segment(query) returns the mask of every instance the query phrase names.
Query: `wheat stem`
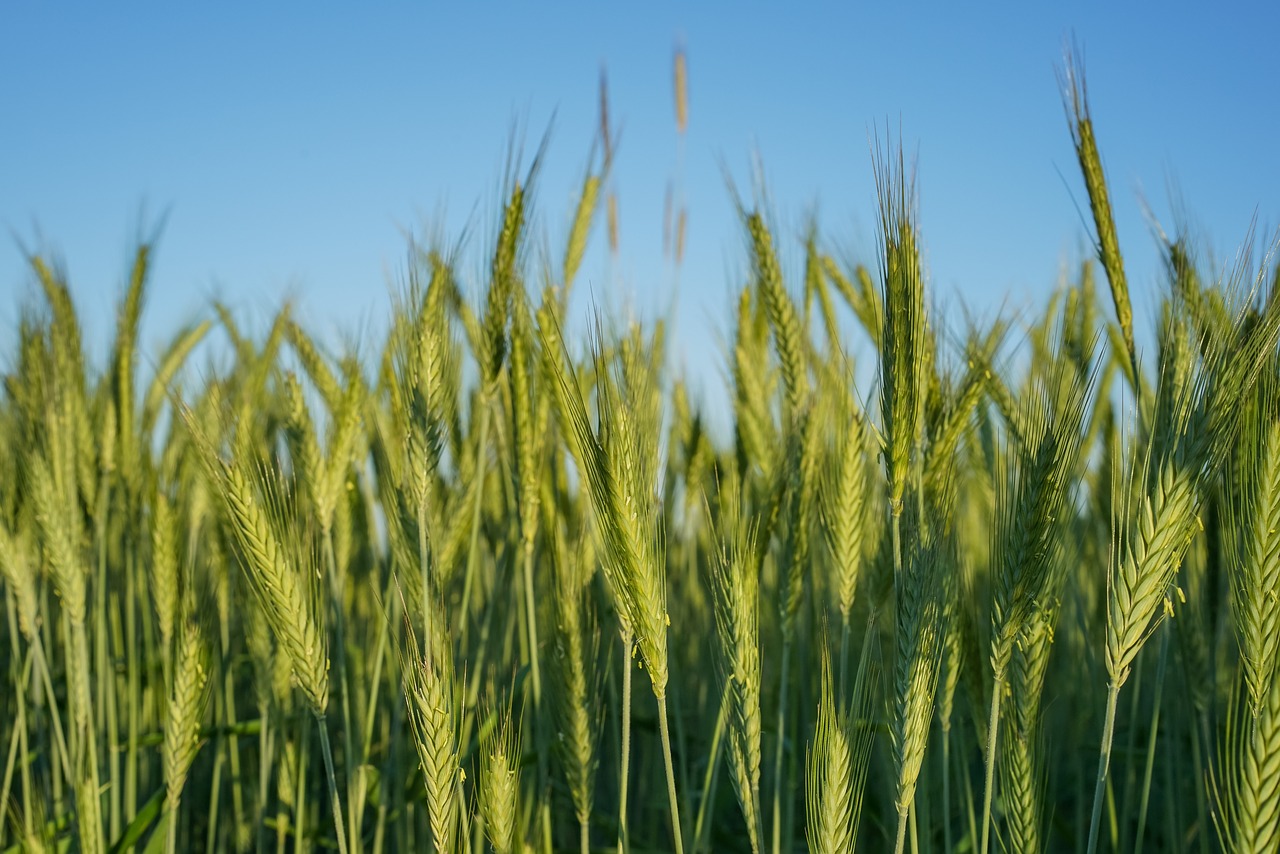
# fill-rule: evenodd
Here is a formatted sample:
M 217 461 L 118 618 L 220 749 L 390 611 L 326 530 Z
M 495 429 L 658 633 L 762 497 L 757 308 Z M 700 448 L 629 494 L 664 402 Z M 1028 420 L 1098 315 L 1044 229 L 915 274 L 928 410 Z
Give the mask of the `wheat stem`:
M 667 783 L 668 795 L 675 854 L 683 854 L 683 844 L 675 777 L 672 757 L 666 698 L 658 698 L 659 725 Z
M 633 636 L 629 628 L 621 631 L 623 672 L 622 677 L 621 716 L 620 779 L 618 817 L 618 827 L 619 831 L 618 846 L 619 854 L 628 854 L 630 847 L 627 818 L 629 773 L 631 740 L 631 705 L 633 664 L 631 658 Z
M 1119 686 L 1112 680 L 1108 685 L 1107 701 L 1099 757 L 1098 770 L 1089 830 L 1087 850 L 1088 854 L 1094 854 L 1097 849 L 1097 839 L 1108 773 L 1114 730 L 1115 717 L 1119 692 Z
M 343 814 L 335 772 L 329 736 L 324 715 L 316 713 L 315 717 L 319 732 L 329 794 L 331 803 L 338 847 L 340 854 L 347 854 L 348 850 L 347 838 L 344 827 Z
M 789 693 L 788 688 L 791 645 L 790 639 L 784 639 L 781 654 L 779 700 L 774 759 L 774 779 L 772 813 L 772 854 L 778 854 L 781 850 L 782 820 L 782 796 L 786 786 L 783 769 L 785 754 L 785 728 Z
M 978 850 L 984 854 L 989 850 L 992 800 L 996 770 L 997 749 L 1001 701 L 1005 686 L 1004 676 L 997 674 L 993 682 L 987 731 L 986 770 L 986 779 L 984 784 L 982 834 L 981 846 Z

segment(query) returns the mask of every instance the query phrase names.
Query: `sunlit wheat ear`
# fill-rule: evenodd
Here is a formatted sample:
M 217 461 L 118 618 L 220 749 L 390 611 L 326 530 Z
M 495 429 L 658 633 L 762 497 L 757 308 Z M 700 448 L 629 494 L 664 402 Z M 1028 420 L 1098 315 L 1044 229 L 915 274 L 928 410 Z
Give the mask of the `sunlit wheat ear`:
M 1109 765 L 1118 695 L 1142 646 L 1171 608 L 1164 607 L 1175 574 L 1199 525 L 1199 513 L 1206 485 L 1213 482 L 1240 433 L 1240 411 L 1258 376 L 1273 357 L 1280 331 L 1280 301 L 1272 291 L 1259 311 L 1254 311 L 1247 300 L 1255 300 L 1262 278 L 1242 297 L 1243 268 L 1240 264 L 1226 288 L 1227 299 L 1238 306 L 1230 330 L 1200 341 L 1196 354 L 1187 343 L 1162 348 L 1151 441 L 1140 466 L 1141 480 L 1135 507 L 1126 507 L 1122 496 L 1113 501 L 1113 513 L 1123 514 L 1123 527 L 1113 547 L 1112 568 L 1108 581 L 1106 661 L 1109 683 L 1090 828 L 1088 851 L 1096 850 Z M 1175 295 L 1171 305 L 1174 342 L 1192 326 L 1185 316 L 1186 307 Z
M 1021 404 L 1023 431 L 1020 442 L 1006 450 L 1006 462 L 997 475 L 997 522 L 992 541 L 992 560 L 995 565 L 995 599 L 992 604 L 992 667 L 998 681 L 1004 680 L 1014 645 L 1035 609 L 1042 606 L 1060 567 L 1079 457 L 1085 408 L 1091 383 L 1067 379 L 1058 371 L 1047 380 L 1048 387 L 1032 388 Z
M 332 529 L 338 503 L 344 496 L 349 473 L 363 441 L 364 387 L 360 376 L 347 376 L 347 386 L 333 412 L 333 424 L 329 433 L 325 459 L 315 474 L 315 493 L 316 511 L 323 536 Z
M 184 624 L 179 638 L 172 688 L 169 695 L 163 747 L 164 771 L 169 809 L 176 812 L 189 769 L 199 748 L 199 730 L 207 699 L 208 669 L 208 651 L 197 623 L 189 619 Z M 178 817 L 174 813 L 169 820 L 171 824 L 176 824 Z
M 878 644 L 875 640 L 876 616 L 873 610 L 868 619 L 864 642 L 851 695 L 841 698 L 837 681 L 832 678 L 827 642 L 821 641 L 821 690 L 817 720 L 808 754 L 806 781 L 807 835 L 811 851 L 852 852 L 858 835 L 873 740 L 877 725 L 874 718 L 880 680 Z
M 23 636 L 30 642 L 34 640 L 39 624 L 37 588 L 37 566 L 34 556 L 34 546 L 27 528 L 23 528 L 17 536 L 10 532 L 6 524 L 0 521 L 0 576 L 13 593 L 17 608 L 19 629 Z
M 1280 654 L 1280 419 L 1277 415 L 1276 389 L 1279 384 L 1274 364 L 1268 366 L 1255 398 L 1247 409 L 1230 475 L 1238 488 L 1229 492 L 1227 501 L 1229 573 L 1231 584 L 1231 603 L 1241 651 L 1241 668 L 1250 710 L 1255 722 L 1262 713 Z
M 1223 756 L 1223 776 L 1225 780 L 1225 803 L 1220 803 L 1219 835 L 1226 851 L 1252 854 L 1273 851 L 1280 845 L 1280 680 L 1273 679 L 1257 719 L 1233 714 Z
M 541 452 L 545 444 L 545 439 L 536 428 L 534 395 L 537 388 L 537 376 L 534 368 L 536 358 L 533 328 L 526 295 L 522 290 L 512 296 L 511 348 L 509 376 L 510 380 L 512 421 L 515 449 L 514 457 L 516 469 L 521 537 L 527 549 L 532 549 L 538 526 L 540 489 Z
M 54 472 L 44 455 L 36 456 L 31 467 L 31 487 L 36 519 L 41 535 L 43 552 L 61 600 L 61 604 L 73 624 L 84 624 L 87 614 L 85 569 L 81 564 L 79 556 L 79 525 L 54 479 Z
M 152 585 L 152 597 L 157 616 L 157 622 L 163 647 L 169 648 L 174 632 L 174 625 L 177 615 L 179 596 L 178 571 L 178 548 L 177 537 L 179 530 L 173 507 L 167 495 L 161 490 L 157 490 L 153 503 L 151 536 L 152 554 L 150 577 Z
M 420 646 L 411 625 L 405 623 L 409 638 L 403 668 L 408 715 L 424 778 L 431 835 L 435 852 L 453 852 L 460 822 L 459 784 L 463 773 L 458 750 L 460 701 L 448 641 L 437 631 L 434 637 L 425 638 Z M 435 620 L 430 624 L 439 627 L 441 621 Z
M 519 825 L 518 807 L 519 803 L 521 748 L 517 732 L 518 722 L 513 723 L 509 709 L 498 712 L 498 721 L 481 748 L 480 809 L 485 821 L 485 831 L 497 854 L 508 854 L 519 849 L 518 829 Z
M 1033 614 L 1055 597 L 1074 494 L 1074 475 L 1079 463 L 1079 452 L 1089 385 L 1082 379 L 1068 380 L 1060 367 L 1041 383 L 1034 384 L 1025 395 L 1020 408 L 1021 438 L 996 459 L 996 518 L 990 555 L 994 568 L 990 660 L 993 682 L 987 738 L 987 765 L 983 807 L 983 850 L 988 850 L 993 795 L 999 754 L 1000 710 L 1006 688 L 1010 662 Z
M 567 241 L 562 272 L 562 281 L 565 297 L 572 285 L 580 268 L 587 247 L 589 234 L 596 215 L 601 185 L 601 175 L 589 172 L 584 178 Z
M 733 784 L 746 824 L 752 851 L 759 851 L 761 830 L 760 803 L 761 727 L 761 659 L 759 631 L 759 581 L 756 571 L 754 532 L 738 507 L 740 487 L 735 478 L 728 478 L 720 487 L 722 526 L 714 570 L 715 615 L 726 688 L 730 695 L 729 734 L 729 759 Z
M 115 394 L 113 404 L 109 409 L 110 420 L 115 422 L 112 429 L 116 436 L 103 438 L 101 454 L 105 457 L 113 454 L 114 460 L 101 462 L 103 471 L 117 471 L 124 489 L 134 498 L 138 497 L 142 487 L 142 469 L 139 463 L 140 449 L 136 430 L 135 381 L 138 329 L 149 277 L 153 246 L 144 242 L 136 248 L 125 292 L 116 310 L 117 327 L 112 356 L 113 381 Z
M 738 317 L 732 356 L 733 362 L 734 409 L 738 455 L 743 464 L 758 470 L 765 483 L 772 479 L 775 453 L 775 427 L 770 409 L 770 399 L 767 338 L 767 326 L 762 336 L 757 328 L 756 316 L 764 314 L 758 310 L 758 301 L 753 303 L 752 289 L 744 288 L 740 295 L 738 306 Z
M 916 220 L 916 199 L 913 179 L 907 174 L 903 151 L 899 145 L 895 154 L 878 154 L 876 180 L 882 246 L 881 267 L 884 309 L 880 359 L 881 415 L 886 446 L 884 457 L 889 488 L 890 511 L 895 516 L 901 515 L 912 456 L 920 440 L 926 394 L 926 373 L 929 369 L 928 334 Z
M 793 301 L 784 284 L 772 236 L 760 212 L 745 214 L 748 235 L 750 239 L 757 286 L 766 309 L 775 338 L 786 389 L 787 410 L 793 415 L 805 405 L 809 390 L 807 340 Z
M 1069 125 L 1078 160 L 1084 179 L 1096 230 L 1097 252 L 1109 280 L 1118 321 L 1131 373 L 1135 380 L 1138 367 L 1130 299 L 1105 177 L 1090 115 L 1081 56 L 1068 56 L 1060 75 Z
M 182 414 L 196 440 L 203 463 L 225 502 L 230 526 L 244 558 L 246 574 L 277 640 L 286 655 L 298 684 L 315 714 L 322 716 L 327 712 L 329 663 L 326 638 L 320 626 L 316 603 L 308 591 L 308 583 L 300 567 L 301 548 L 287 546 L 282 538 L 283 520 L 278 501 L 259 494 L 255 480 L 266 484 L 273 475 L 253 479 L 245 448 L 238 448 L 230 460 L 221 459 L 188 410 Z
M 640 466 L 653 466 L 653 459 L 641 449 L 644 436 L 616 396 L 616 381 L 610 374 L 612 368 L 600 362 L 596 367 L 600 436 L 593 429 L 578 382 L 557 356 L 551 362 L 569 445 L 578 464 L 590 499 L 604 552 L 603 568 L 611 590 L 628 625 L 636 631 L 637 641 L 656 696 L 663 699 L 667 684 L 667 621 L 663 567 L 656 553 L 653 483 L 641 488 Z M 563 347 L 542 330 L 544 347 Z
M 1280 338 L 1280 302 L 1270 297 L 1261 315 L 1253 319 L 1241 309 L 1229 334 L 1205 342 L 1205 351 L 1189 371 L 1177 364 L 1162 365 L 1157 394 L 1154 436 L 1143 465 L 1143 491 L 1118 544 L 1108 601 L 1107 666 L 1113 685 L 1122 685 L 1141 646 L 1164 614 L 1161 604 L 1195 530 L 1204 486 L 1216 476 L 1240 432 L 1240 409 Z M 1185 347 L 1164 349 L 1172 358 L 1191 359 Z M 1175 390 L 1166 393 L 1165 385 L 1175 383 Z
M 1047 602 L 1039 605 L 1025 621 L 1022 636 L 1016 645 L 1010 669 L 1009 702 L 1003 713 L 1008 721 L 1008 731 L 999 744 L 998 774 L 1001 782 L 1007 837 L 1012 850 L 1032 852 L 1041 850 L 1043 839 L 1042 831 L 1045 772 L 1039 723 L 1040 701 L 1048 666 L 1058 608 L 1049 596 Z M 1056 586 L 1060 587 L 1061 575 L 1059 571 Z
M 899 820 L 899 838 L 901 842 L 923 764 L 934 707 L 934 698 L 940 672 L 946 598 L 954 588 L 950 573 L 944 566 L 944 544 L 931 540 L 922 541 L 918 535 L 905 558 L 903 572 L 896 582 L 896 609 L 893 707 L 892 712 L 892 748 L 896 775 L 895 802 Z
M 326 408 L 331 412 L 336 412 L 340 405 L 342 394 L 340 383 L 327 362 L 316 347 L 311 337 L 295 321 L 291 320 L 286 325 L 286 336 L 302 367 L 320 394 Z
M 869 441 L 866 423 L 857 412 L 842 412 L 838 417 L 836 444 L 836 458 L 822 486 L 821 517 L 823 531 L 832 559 L 836 603 L 843 622 L 847 623 L 854 603 L 865 555 L 866 510 L 868 503 L 867 465 L 866 461 Z
M 504 363 L 506 352 L 506 330 L 509 314 L 509 304 L 513 290 L 517 285 L 517 258 L 523 233 L 526 214 L 526 188 L 518 180 L 512 189 L 504 210 L 502 222 L 491 263 L 490 278 L 483 321 L 481 363 L 482 379 L 486 390 L 491 390 Z
M 855 760 L 850 739 L 848 716 L 838 713 L 829 657 L 824 644 L 821 659 L 821 693 L 813 741 L 809 749 L 806 786 L 807 818 L 807 834 L 811 851 L 832 854 L 852 851 L 854 842 L 853 811 L 854 786 L 853 777 Z

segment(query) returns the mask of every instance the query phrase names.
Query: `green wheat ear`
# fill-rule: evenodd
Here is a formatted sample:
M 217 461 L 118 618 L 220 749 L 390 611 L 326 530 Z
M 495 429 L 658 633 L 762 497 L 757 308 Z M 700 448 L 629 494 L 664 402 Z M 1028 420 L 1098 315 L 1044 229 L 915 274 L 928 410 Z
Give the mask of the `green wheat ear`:
M 1268 365 L 1243 418 L 1239 443 L 1229 474 L 1238 487 L 1229 493 L 1226 503 L 1231 604 L 1241 650 L 1240 663 L 1250 710 L 1255 721 L 1261 716 L 1280 655 L 1280 479 L 1280 417 L 1276 392 L 1280 380 L 1275 363 Z
M 509 708 L 498 712 L 496 725 L 486 738 L 481 750 L 480 806 L 485 822 L 485 831 L 497 854 L 508 854 L 519 849 L 519 814 L 521 745 L 517 730 L 518 722 L 513 725 Z
M 847 717 L 838 714 L 832 681 L 830 659 L 824 645 L 821 657 L 821 693 L 813 742 L 810 746 L 806 787 L 808 838 L 811 851 L 834 854 L 853 850 L 854 830 L 852 822 L 853 800 L 853 773 L 854 761 Z
M 919 255 L 914 182 L 907 174 L 903 151 L 899 144 L 895 155 L 880 155 L 876 176 L 882 246 L 881 269 L 884 311 L 880 353 L 881 411 L 886 447 L 884 456 L 891 514 L 901 516 L 912 458 L 920 442 L 923 428 L 928 374 L 931 369 L 923 280 Z
M 171 838 L 176 831 L 180 798 L 191 766 L 200 745 L 199 730 L 207 700 L 208 670 L 208 651 L 197 623 L 187 619 L 179 638 L 172 689 L 168 699 L 167 716 L 164 729 L 163 755 Z
M 438 619 L 429 624 L 430 635 L 419 642 L 406 620 L 408 639 L 403 661 L 404 687 L 411 732 L 419 758 L 426 794 L 429 823 L 434 850 L 438 852 L 453 852 L 459 829 L 462 806 L 459 802 L 459 784 L 463 776 L 458 745 L 460 728 L 458 687 L 454 674 L 452 654 Z
M 748 839 L 753 853 L 760 850 L 761 827 L 760 800 L 761 734 L 761 658 L 759 620 L 759 580 L 756 570 L 756 549 L 753 530 L 741 511 L 741 485 L 731 473 L 721 485 L 719 495 L 720 512 L 722 520 L 713 573 L 716 625 L 726 692 L 729 696 L 729 759 L 734 789 L 747 826 Z
M 1073 142 L 1084 179 L 1096 230 L 1097 252 L 1108 278 L 1129 368 L 1136 387 L 1140 369 L 1136 350 L 1130 297 L 1107 186 L 1089 108 L 1081 56 L 1069 57 L 1061 74 L 1064 97 Z

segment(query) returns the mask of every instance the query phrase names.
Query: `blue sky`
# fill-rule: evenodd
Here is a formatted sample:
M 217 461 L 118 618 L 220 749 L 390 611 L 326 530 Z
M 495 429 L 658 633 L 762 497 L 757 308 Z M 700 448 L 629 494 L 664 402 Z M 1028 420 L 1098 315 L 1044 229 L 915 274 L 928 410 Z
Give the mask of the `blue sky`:
M 220 297 L 258 329 L 286 295 L 296 297 L 303 320 L 329 341 L 376 338 L 385 321 L 393 279 L 403 267 L 406 233 L 472 227 L 465 271 L 478 279 L 493 234 L 505 157 L 514 126 L 524 130 L 526 160 L 554 115 L 550 149 L 538 191 L 538 235 L 558 258 L 597 120 L 597 83 L 602 64 L 608 71 L 613 119 L 623 127 L 615 174 L 623 244 L 616 264 L 601 250 L 588 257 L 578 286 L 606 305 L 628 305 L 643 318 L 670 311 L 676 326 L 673 357 L 705 388 L 719 385 L 719 339 L 730 326 L 730 292 L 746 274 L 744 245 L 724 177 L 750 197 L 753 155 L 762 161 L 786 270 L 798 281 L 801 226 L 815 206 L 828 247 L 874 265 L 875 227 L 871 139 L 888 125 L 918 157 L 922 232 L 931 289 L 949 311 L 964 303 L 980 313 L 1037 305 L 1089 245 L 1076 204 L 1086 207 L 1054 73 L 1072 33 L 1084 51 L 1091 100 L 1141 324 L 1149 326 L 1159 280 L 1158 256 L 1139 199 L 1168 227 L 1179 199 L 1219 264 L 1231 259 L 1255 214 L 1264 237 L 1280 223 L 1280 120 L 1275 3 L 1233 8 L 1168 3 L 1153 13 L 1111 3 L 903 4 L 338 4 L 94 4 L 11 3 L 0 14 L 0 222 L 16 239 L 0 238 L 0 351 L 10 353 L 21 299 L 35 295 L 19 244 L 57 251 L 63 259 L 100 360 L 133 242 L 166 215 L 143 331 L 144 353 L 155 353 L 166 335 Z M 662 197 L 674 178 L 690 208 L 687 256 L 677 278 L 662 256 Z M 672 105 L 671 54 L 683 44 L 689 62 L 690 124 L 680 154 Z

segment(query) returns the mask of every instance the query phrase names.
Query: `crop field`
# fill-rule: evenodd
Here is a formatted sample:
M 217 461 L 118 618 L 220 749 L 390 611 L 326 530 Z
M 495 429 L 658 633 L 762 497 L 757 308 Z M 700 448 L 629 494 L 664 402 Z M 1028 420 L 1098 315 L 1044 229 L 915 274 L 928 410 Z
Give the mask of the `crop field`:
M 666 327 L 601 312 L 573 319 L 569 301 L 591 242 L 618 240 L 610 173 L 612 130 L 604 119 L 570 222 L 546 235 L 532 226 L 540 156 L 508 173 L 498 214 L 479 242 L 413 241 L 384 340 L 332 349 L 285 307 L 252 335 L 237 323 L 237 307 L 216 303 L 145 359 L 138 340 L 154 246 L 138 245 L 107 353 L 87 352 L 66 276 L 48 254 L 30 252 L 30 299 L 0 338 L 0 764 L 0 851 L 481 852 L 1113 851 L 1274 852 L 1280 839 L 1280 266 L 1250 237 L 1233 263 L 1211 267 L 1185 234 L 1159 235 L 1166 263 L 1153 329 L 1137 328 L 1084 84 L 1068 64 L 1063 97 L 1095 251 L 1038 311 L 973 322 L 939 312 L 924 279 L 914 170 L 895 141 L 874 146 L 879 247 L 863 263 L 837 261 L 818 233 L 780 234 L 765 205 L 738 201 L 748 275 L 730 304 L 723 366 L 730 412 L 712 419 L 667 357 Z M 786 270 L 779 247 L 799 240 L 802 266 Z

